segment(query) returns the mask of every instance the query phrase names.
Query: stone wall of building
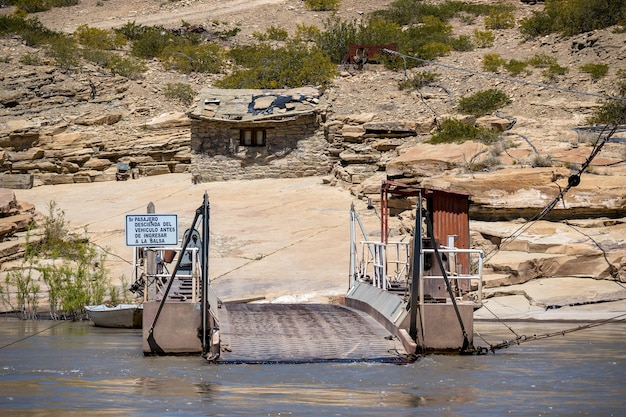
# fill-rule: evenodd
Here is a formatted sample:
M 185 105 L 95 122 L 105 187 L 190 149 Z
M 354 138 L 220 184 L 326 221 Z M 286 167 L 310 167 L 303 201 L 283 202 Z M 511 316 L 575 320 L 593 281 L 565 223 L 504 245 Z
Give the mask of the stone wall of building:
M 252 151 L 257 151 L 257 147 L 249 148 L 246 152 L 247 157 L 242 157 L 237 154 L 229 156 L 220 155 L 210 156 L 206 154 L 195 154 L 190 169 L 195 178 L 202 182 L 266 178 L 292 178 L 321 175 L 326 175 L 330 172 L 331 168 L 327 150 L 328 144 L 322 132 L 318 132 L 312 136 L 298 140 L 294 148 L 287 150 L 282 154 L 264 155 L 260 153 L 252 155 Z
M 220 181 L 234 179 L 242 179 L 299 177 L 328 174 L 331 168 L 328 156 L 328 142 L 319 127 L 318 115 L 312 113 L 281 122 L 274 121 L 262 122 L 240 122 L 193 120 L 191 128 L 191 147 L 194 154 L 191 169 L 193 175 L 200 181 Z M 240 146 L 240 129 L 266 129 L 266 146 Z

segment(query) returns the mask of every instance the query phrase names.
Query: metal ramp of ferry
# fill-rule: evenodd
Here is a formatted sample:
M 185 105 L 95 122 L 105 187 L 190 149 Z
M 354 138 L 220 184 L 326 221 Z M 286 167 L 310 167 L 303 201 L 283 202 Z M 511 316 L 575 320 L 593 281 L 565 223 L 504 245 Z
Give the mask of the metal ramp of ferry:
M 186 231 L 181 247 L 171 248 L 164 247 L 148 249 L 148 255 L 142 257 L 143 266 L 155 263 L 168 251 L 177 251 L 176 262 L 171 274 L 162 265 L 150 274 L 144 274 L 140 281 L 144 286 L 144 336 L 149 347 L 145 354 L 189 354 L 201 351 L 202 356 L 213 363 L 304 363 L 327 362 L 361 362 L 366 361 L 406 363 L 407 359 L 402 343 L 383 326 L 366 313 L 342 305 L 332 304 L 282 304 L 221 302 L 210 284 L 208 269 L 209 204 L 206 193 L 203 205 L 198 208 L 191 228 Z M 187 339 L 186 348 L 180 348 L 182 339 Z
M 327 304 L 259 304 L 225 303 L 220 310 L 221 363 L 295 363 L 376 361 L 383 362 L 405 362 L 401 346 L 384 328 L 365 313 L 339 305 Z

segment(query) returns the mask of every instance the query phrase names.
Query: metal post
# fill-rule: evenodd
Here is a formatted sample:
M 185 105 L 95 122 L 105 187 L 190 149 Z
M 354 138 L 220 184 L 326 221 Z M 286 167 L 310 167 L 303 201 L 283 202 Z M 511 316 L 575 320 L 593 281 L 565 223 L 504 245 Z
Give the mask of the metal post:
M 411 289 L 410 300 L 410 317 L 409 334 L 413 340 L 417 340 L 417 318 L 418 302 L 421 291 L 417 291 L 420 285 L 421 256 L 422 248 L 422 229 L 421 225 L 422 221 L 421 217 L 422 211 L 421 207 L 422 203 L 420 190 L 416 207 L 416 217 L 413 237 L 414 241 L 413 244 L 412 265 L 411 263 L 412 271 Z
M 356 277 L 356 261 L 357 255 L 355 223 L 355 211 L 354 204 L 352 202 L 350 212 L 350 254 L 349 277 L 349 283 L 348 290 L 354 286 Z
M 209 250 L 209 204 L 208 193 L 205 191 L 202 209 L 202 243 L 203 241 L 201 264 L 202 269 L 201 280 L 202 308 L 202 355 L 206 357 L 207 353 L 209 350 L 207 339 L 207 335 L 212 329 L 209 323 L 209 305 L 208 298 L 209 276 L 208 254 Z
M 149 248 L 143 248 L 144 252 L 144 257 L 146 276 L 146 281 L 147 289 L 146 300 L 155 300 L 157 295 L 158 286 L 156 280 L 157 280 L 156 273 L 156 256 L 155 251 Z M 147 207 L 147 213 L 152 214 L 156 212 L 154 203 L 150 202 Z

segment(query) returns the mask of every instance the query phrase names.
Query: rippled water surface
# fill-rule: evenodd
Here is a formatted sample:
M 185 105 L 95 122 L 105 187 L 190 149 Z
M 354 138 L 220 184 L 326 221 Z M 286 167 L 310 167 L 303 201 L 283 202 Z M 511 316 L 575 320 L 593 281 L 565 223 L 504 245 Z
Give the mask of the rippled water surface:
M 354 416 L 509 416 L 624 416 L 626 411 L 626 323 L 612 324 L 517 346 L 484 356 L 431 355 L 409 366 L 374 363 L 334 363 L 294 365 L 210 365 L 197 356 L 179 357 L 144 357 L 141 350 L 141 330 L 98 329 L 88 322 L 21 321 L 0 319 L 0 416 Z M 516 333 L 530 335 L 574 327 L 571 323 L 513 323 Z M 512 336 L 502 324 L 476 323 L 476 328 L 489 342 L 496 343 Z M 475 345 L 486 344 L 475 337 Z

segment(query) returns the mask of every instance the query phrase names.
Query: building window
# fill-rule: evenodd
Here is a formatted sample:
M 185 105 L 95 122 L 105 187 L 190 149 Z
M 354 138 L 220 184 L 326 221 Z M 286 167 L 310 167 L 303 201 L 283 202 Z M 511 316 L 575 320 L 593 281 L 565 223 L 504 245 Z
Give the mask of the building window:
M 240 146 L 266 146 L 266 129 L 241 129 L 240 132 Z

